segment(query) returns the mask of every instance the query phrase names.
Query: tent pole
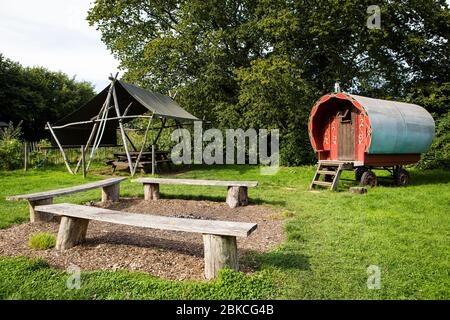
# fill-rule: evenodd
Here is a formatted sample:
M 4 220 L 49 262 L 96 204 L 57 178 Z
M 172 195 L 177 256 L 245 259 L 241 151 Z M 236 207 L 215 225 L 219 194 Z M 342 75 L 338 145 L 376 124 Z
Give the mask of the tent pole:
M 150 119 L 147 126 L 144 136 L 144 138 L 142 146 L 137 158 L 136 163 L 133 169 L 132 175 L 133 177 L 135 173 L 139 163 L 141 157 L 146 144 L 148 133 L 151 122 L 152 124 L 153 119 Z
M 61 129 L 72 126 L 82 124 L 88 124 L 93 123 L 100 122 L 103 120 L 99 119 L 96 119 L 98 120 L 92 120 L 76 122 L 71 123 L 59 126 L 54 126 L 53 129 Z M 125 119 L 146 118 L 151 118 L 151 116 L 135 115 L 130 115 L 132 116 L 111 117 L 107 119 L 108 121 L 112 120 Z
M 98 125 L 98 123 L 95 123 L 92 130 L 91 129 L 91 133 L 85 146 L 84 147 L 84 153 L 88 150 L 89 146 L 91 143 Z M 82 163 L 83 158 L 83 155 L 81 155 L 76 167 L 75 171 L 75 175 L 77 173 Z
M 97 148 L 99 146 L 104 133 L 104 130 L 106 126 L 106 122 L 107 120 L 110 107 L 109 106 L 111 98 L 112 89 L 116 78 L 113 78 L 111 81 L 110 88 L 109 88 L 107 97 L 105 102 L 101 110 L 100 110 L 96 120 L 98 121 L 100 117 L 100 114 L 103 113 L 100 120 L 99 125 L 90 155 L 89 160 L 87 164 L 86 169 L 87 171 L 89 168 Z M 116 76 L 117 78 L 117 73 Z
M 153 121 L 152 123 L 152 155 L 152 175 L 155 175 L 155 139 Z
M 111 99 L 111 87 L 110 87 L 107 98 L 104 104 L 104 108 L 101 109 L 99 113 L 98 118 L 102 112 L 103 111 L 102 117 L 100 122 L 99 125 L 90 155 L 89 160 L 86 167 L 86 170 L 88 170 L 94 156 L 95 152 L 99 145 L 103 136 L 104 130 L 106 126 L 106 120 L 108 115 L 110 99 Z M 113 85 L 112 83 L 111 86 Z
M 155 175 L 155 146 L 156 145 L 152 144 L 152 175 Z
M 125 117 L 127 114 L 133 102 L 130 102 L 129 104 L 122 115 L 122 117 Z
M 132 141 L 126 132 L 125 130 L 125 135 L 127 139 L 130 143 L 134 151 L 137 151 L 137 149 Z
M 119 119 L 119 125 L 123 142 L 125 151 L 127 155 L 128 163 L 130 171 L 131 175 L 132 173 L 132 162 L 130 154 L 128 148 L 125 131 L 123 126 L 122 119 Z M 117 114 L 117 117 L 121 117 L 116 92 L 114 86 L 112 90 L 116 114 Z
M 161 119 L 162 124 L 160 128 L 159 129 L 158 133 L 155 139 L 154 140 L 154 145 L 157 142 L 161 134 L 163 129 L 165 128 L 166 120 L 164 117 L 163 119 Z
M 49 129 L 59 148 L 63 158 L 63 160 L 69 172 L 73 175 L 74 173 L 70 167 L 65 153 L 64 150 L 61 145 L 52 128 L 49 122 L 47 122 L 47 126 Z
M 155 173 L 155 145 L 159 138 L 161 133 L 165 126 L 166 121 L 165 117 L 164 119 L 161 119 L 162 123 L 161 127 L 159 129 L 158 133 L 156 137 L 154 135 L 154 127 L 152 122 L 152 175 L 156 174 Z

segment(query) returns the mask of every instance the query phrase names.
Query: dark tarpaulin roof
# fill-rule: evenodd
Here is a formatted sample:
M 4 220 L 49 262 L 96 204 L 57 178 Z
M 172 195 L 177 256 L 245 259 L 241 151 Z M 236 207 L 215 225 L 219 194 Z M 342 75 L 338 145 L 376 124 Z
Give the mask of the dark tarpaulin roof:
M 138 87 L 118 80 L 115 84 L 116 93 L 119 103 L 119 108 L 122 114 L 131 102 L 132 105 L 126 115 L 141 115 L 150 110 L 156 117 L 195 121 L 200 120 L 182 108 L 171 98 L 162 94 L 148 91 Z M 90 120 L 98 114 L 107 97 L 109 86 L 108 86 L 92 99 L 83 106 L 55 123 L 56 126 L 62 125 L 74 122 Z M 114 108 L 109 111 L 109 117 L 116 117 Z M 111 105 L 113 105 L 113 101 L 111 98 Z
M 171 98 L 162 94 L 148 91 L 130 84 L 118 80 L 114 83 L 121 116 L 131 103 L 126 116 L 141 115 L 149 111 L 152 112 L 155 118 L 169 118 L 182 121 L 199 121 L 199 119 L 182 108 Z M 97 116 L 106 100 L 108 94 L 109 86 L 108 86 L 84 105 L 72 113 L 57 121 L 53 126 L 59 126 L 71 123 L 92 120 Z M 87 124 L 80 124 L 60 129 L 56 129 L 55 132 L 62 145 L 83 145 L 86 143 L 93 126 L 92 122 Z M 100 145 L 113 145 L 117 144 L 116 128 L 118 127 L 118 120 L 108 120 L 106 126 L 105 131 Z M 110 118 L 116 117 L 115 107 L 109 109 L 108 116 Z M 114 102 L 111 96 L 110 106 L 114 106 Z M 124 119 L 123 122 L 131 121 L 133 119 Z

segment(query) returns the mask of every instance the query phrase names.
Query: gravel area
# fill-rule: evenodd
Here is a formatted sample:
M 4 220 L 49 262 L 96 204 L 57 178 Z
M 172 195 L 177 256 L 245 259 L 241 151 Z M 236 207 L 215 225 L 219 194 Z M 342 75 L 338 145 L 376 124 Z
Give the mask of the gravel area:
M 57 235 L 59 223 L 28 223 L 13 226 L 7 229 L 0 230 L 0 256 L 24 256 L 45 258 L 51 266 L 64 269 L 73 263 L 83 270 L 110 270 L 125 269 L 146 272 L 162 278 L 175 280 L 196 279 L 203 279 L 203 242 L 200 234 L 149 229 L 113 224 L 95 221 L 91 221 L 88 228 L 86 242 L 63 252 L 59 252 L 53 249 L 45 250 L 33 250 L 28 247 L 28 240 L 32 234 L 45 231 Z M 169 199 L 147 202 L 140 199 L 121 198 L 120 202 L 103 205 L 99 203 L 93 204 L 101 207 L 129 212 L 170 216 L 174 217 L 251 222 L 259 224 L 257 230 L 247 238 L 237 238 L 241 272 L 252 273 L 255 267 L 254 262 L 244 257 L 256 252 L 265 252 L 275 247 L 283 241 L 283 221 L 274 209 L 260 205 L 252 205 L 231 209 L 224 203 L 208 201 Z

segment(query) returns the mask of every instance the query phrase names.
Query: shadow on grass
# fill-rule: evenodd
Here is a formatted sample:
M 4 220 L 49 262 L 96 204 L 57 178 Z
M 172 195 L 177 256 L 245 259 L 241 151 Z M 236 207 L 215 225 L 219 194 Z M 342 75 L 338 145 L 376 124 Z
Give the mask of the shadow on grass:
M 309 256 L 304 255 L 296 252 L 279 250 L 266 253 L 259 253 L 253 252 L 244 258 L 245 263 L 252 266 L 255 269 L 261 266 L 265 266 L 274 267 L 284 270 L 294 269 L 297 270 L 310 270 Z
M 406 169 L 410 174 L 410 181 L 409 186 L 433 185 L 438 184 L 443 184 L 450 183 L 450 172 L 443 170 L 414 170 Z M 378 186 L 389 187 L 394 188 L 398 188 L 393 178 L 387 171 L 383 172 L 384 171 L 377 170 L 376 175 L 377 173 Z M 360 186 L 358 181 L 347 178 L 341 178 L 339 187 L 338 192 L 346 192 L 351 187 L 356 187 Z
M 229 170 L 236 171 L 241 175 L 253 170 L 259 166 L 255 165 L 247 165 L 249 164 L 242 165 L 232 164 L 234 165 L 229 165 L 225 164 L 221 165 L 212 165 L 201 164 L 197 165 L 192 165 L 188 168 L 184 168 L 184 172 L 194 172 L 195 170 L 202 171 L 210 171 L 217 172 L 217 170 Z
M 450 171 L 440 170 L 428 170 L 418 171 L 419 170 L 411 172 L 411 185 L 424 185 L 435 184 L 450 183 Z

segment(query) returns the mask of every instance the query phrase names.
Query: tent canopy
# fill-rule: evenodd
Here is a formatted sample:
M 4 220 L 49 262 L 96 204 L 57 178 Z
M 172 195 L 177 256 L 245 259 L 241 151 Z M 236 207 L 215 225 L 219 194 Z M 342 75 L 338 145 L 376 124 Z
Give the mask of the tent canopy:
M 121 116 L 127 110 L 126 116 L 138 116 L 150 111 L 154 118 L 164 118 L 173 119 L 179 121 L 199 121 L 199 119 L 182 108 L 171 98 L 162 94 L 148 91 L 130 84 L 117 80 L 114 84 Z M 108 86 L 84 105 L 72 113 L 57 121 L 54 125 L 56 127 L 79 122 L 94 120 L 99 113 L 108 96 L 109 86 Z M 68 126 L 64 128 L 57 129 L 57 135 L 59 140 L 62 145 L 69 146 L 84 145 L 88 139 L 93 126 L 93 122 L 89 122 Z M 117 139 L 116 130 L 119 124 L 117 119 L 107 121 L 104 134 L 100 145 L 104 146 L 111 145 L 117 145 Z M 115 111 L 113 98 L 111 98 L 108 113 L 108 118 L 113 118 L 117 116 Z M 124 123 L 132 120 L 132 118 L 123 119 Z

